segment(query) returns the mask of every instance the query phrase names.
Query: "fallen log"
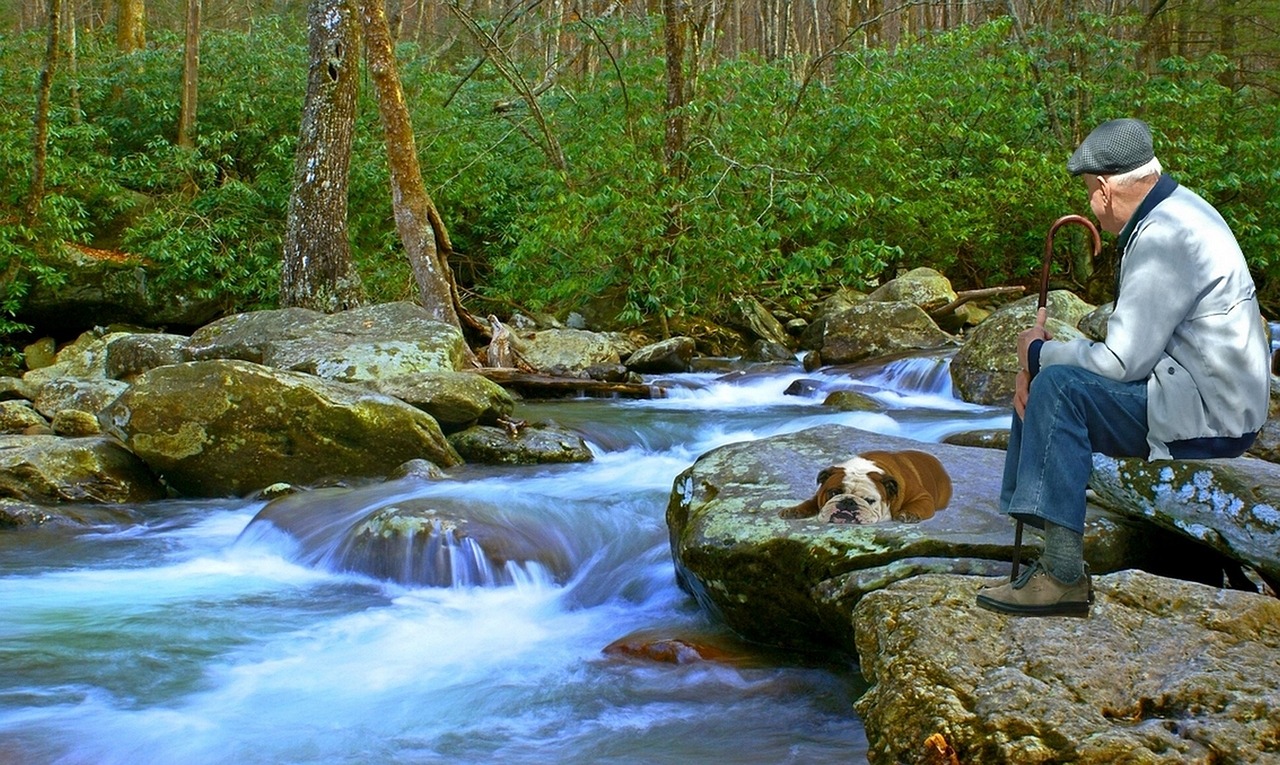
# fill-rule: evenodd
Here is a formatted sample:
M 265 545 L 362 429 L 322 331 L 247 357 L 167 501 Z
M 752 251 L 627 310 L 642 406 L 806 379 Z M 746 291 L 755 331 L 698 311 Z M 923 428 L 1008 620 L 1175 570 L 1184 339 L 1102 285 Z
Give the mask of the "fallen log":
M 944 305 L 927 311 L 930 317 L 937 321 L 954 313 L 957 309 L 971 301 L 1005 294 L 1020 293 L 1026 290 L 1023 285 L 983 288 L 957 293 L 956 299 Z
M 565 377 L 526 372 L 515 368 L 503 368 L 483 367 L 467 371 L 481 375 L 504 388 L 514 391 L 527 398 L 559 398 L 580 396 L 599 397 L 615 397 L 646 399 L 664 397 L 663 389 L 649 384 L 600 381 L 587 378 Z

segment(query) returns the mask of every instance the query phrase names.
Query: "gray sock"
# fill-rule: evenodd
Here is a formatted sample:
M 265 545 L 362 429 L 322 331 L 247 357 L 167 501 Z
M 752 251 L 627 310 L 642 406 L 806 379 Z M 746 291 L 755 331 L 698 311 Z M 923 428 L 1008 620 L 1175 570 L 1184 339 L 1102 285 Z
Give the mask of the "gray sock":
M 1076 582 L 1084 573 L 1083 548 L 1083 535 L 1071 529 L 1047 522 L 1044 531 L 1044 551 L 1040 559 L 1047 570 L 1057 579 L 1068 584 Z

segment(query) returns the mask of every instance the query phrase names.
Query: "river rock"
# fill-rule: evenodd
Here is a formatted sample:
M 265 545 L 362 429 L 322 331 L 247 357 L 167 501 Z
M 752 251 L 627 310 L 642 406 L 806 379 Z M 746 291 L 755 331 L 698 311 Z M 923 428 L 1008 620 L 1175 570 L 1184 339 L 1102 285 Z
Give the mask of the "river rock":
M 113 340 L 106 348 L 105 372 L 107 377 L 118 380 L 125 380 L 153 368 L 187 361 L 185 353 L 189 338 L 182 335 L 163 333 L 133 333 Z
M 49 426 L 48 420 L 37 411 L 31 402 L 23 400 L 2 400 L 0 404 L 0 434 L 19 434 L 34 426 Z
M 34 504 L 11 499 L 0 499 L 0 531 L 37 528 L 101 529 L 136 525 L 145 521 L 144 514 L 127 505 L 69 504 L 54 505 L 46 504 Z
M 0 376 L 0 401 L 17 400 L 24 400 L 31 401 L 38 390 L 38 386 L 21 378 L 9 376 Z
M 66 438 L 50 435 L 0 436 L 0 496 L 40 504 L 68 502 L 124 503 L 158 499 L 166 494 L 145 463 L 115 440 L 107 437 Z
M 696 343 L 693 338 L 685 336 L 677 336 L 659 342 L 644 346 L 628 356 L 625 363 L 626 368 L 635 372 L 657 374 L 686 372 L 690 370 L 693 357 L 696 350 Z
M 1117 459 L 1096 455 L 1090 484 L 1099 503 L 1119 514 L 1147 520 L 1160 527 L 1190 537 L 1236 561 L 1253 568 L 1275 591 L 1280 592 L 1280 485 L 1280 465 L 1251 458 L 1146 462 L 1139 459 Z
M 827 319 L 820 349 L 821 356 L 825 364 L 845 364 L 905 351 L 942 348 L 955 342 L 954 338 L 941 330 L 921 308 L 909 302 L 873 302 L 868 300 L 845 310 Z
M 1039 296 L 1031 296 L 1006 305 L 973 329 L 953 358 L 950 368 L 955 395 L 965 401 L 987 405 L 1011 405 L 1018 369 L 1017 335 L 1034 325 Z M 1077 323 L 1094 308 L 1069 292 L 1059 290 L 1048 293 L 1048 319 L 1045 327 L 1056 340 L 1067 340 L 1084 336 L 1076 327 Z
M 85 379 L 57 378 L 46 383 L 40 387 L 34 401 L 35 408 L 46 417 L 52 419 L 59 411 L 72 409 L 96 414 L 104 409 L 128 388 L 128 384 L 117 380 L 103 378 Z
M 940 307 L 954 301 L 957 296 L 949 280 L 946 276 L 934 269 L 926 267 L 920 267 L 911 270 L 887 282 L 874 290 L 867 296 L 867 300 L 881 302 L 907 302 L 928 310 Z
M 729 324 L 745 334 L 749 340 L 762 339 L 787 347 L 793 341 L 782 323 L 752 296 L 740 296 L 733 298 Z
M 490 424 L 512 413 L 515 403 L 510 393 L 497 384 L 478 374 L 449 371 L 434 371 L 373 380 L 366 384 L 373 390 L 409 403 L 431 415 L 446 433 L 464 429 L 479 422 Z
M 594 459 L 590 449 L 581 436 L 551 424 L 535 424 L 519 428 L 516 435 L 503 428 L 487 426 L 475 426 L 449 436 L 449 443 L 469 462 L 484 464 L 553 464 L 587 462 Z
M 852 651 L 850 613 L 859 598 L 896 580 L 928 572 L 1008 575 L 1014 523 L 998 509 L 999 481 L 1005 456 L 998 450 L 921 442 L 832 425 L 715 449 L 703 455 L 676 479 L 666 515 L 678 580 L 707 611 L 749 640 L 775 645 Z M 777 513 L 813 495 L 819 470 L 865 450 L 923 449 L 939 457 L 952 478 L 954 495 L 949 507 L 921 523 L 889 522 L 871 525 L 820 523 L 813 519 L 783 520 Z M 1127 520 L 1090 504 L 1086 522 L 1086 556 L 1094 573 L 1193 557 L 1194 543 Z M 1028 529 L 1023 554 L 1033 557 L 1040 544 L 1038 534 Z
M 55 363 L 29 371 L 23 375 L 23 380 L 36 389 L 48 382 L 60 378 L 90 379 L 107 378 L 107 367 L 108 347 L 115 341 L 132 334 L 128 332 L 119 332 L 96 329 L 82 333 L 72 342 L 60 349 L 57 354 Z
M 228 316 L 201 327 L 192 333 L 185 350 L 187 360 L 234 359 L 262 363 L 269 347 L 278 341 L 298 338 L 306 334 L 314 323 L 323 317 L 322 313 L 309 309 L 291 307 L 282 309 L 247 312 Z
M 561 582 L 570 575 L 581 556 L 567 545 L 572 534 L 556 526 L 556 519 L 472 499 L 408 495 L 420 491 L 422 479 L 408 478 L 356 488 L 328 488 L 296 493 L 271 501 L 255 517 L 244 534 L 261 534 L 266 523 L 297 540 L 297 555 L 304 563 L 420 586 L 466 586 L 508 584 L 513 580 L 508 564 L 537 564 Z
M 308 484 L 341 477 L 384 476 L 409 459 L 424 457 L 444 467 L 461 461 L 429 415 L 401 401 L 356 386 L 322 380 L 306 374 L 277 370 L 243 361 L 215 360 L 158 367 L 139 376 L 131 387 L 103 413 L 109 428 L 178 492 L 194 496 L 244 495 L 277 482 Z
M 977 608 L 973 598 L 983 580 L 949 575 L 923 576 L 897 582 L 860 600 L 852 615 L 861 670 L 871 688 L 854 704 L 865 726 L 869 744 L 868 759 L 872 764 L 925 763 L 925 739 L 940 733 L 963 763 L 1072 763 L 1102 765 L 1117 763 L 1274 763 L 1280 761 L 1280 687 L 1276 683 L 1276 662 L 1280 652 L 1280 599 L 1158 577 L 1138 570 L 1094 577 L 1096 600 L 1088 618 L 1014 618 Z
M 580 372 L 592 366 L 604 364 L 621 364 L 621 359 L 634 353 L 638 346 L 626 334 L 615 332 L 598 332 L 570 329 L 551 329 L 533 332 L 513 332 L 513 344 L 527 362 L 538 370 L 560 370 L 566 372 Z

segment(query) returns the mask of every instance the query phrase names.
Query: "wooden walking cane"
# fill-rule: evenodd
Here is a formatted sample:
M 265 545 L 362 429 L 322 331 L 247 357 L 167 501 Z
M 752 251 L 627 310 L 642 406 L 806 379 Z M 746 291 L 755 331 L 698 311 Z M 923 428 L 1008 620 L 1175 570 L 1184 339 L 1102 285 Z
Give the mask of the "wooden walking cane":
M 1053 248 L 1054 237 L 1058 229 L 1068 223 L 1080 224 L 1088 230 L 1092 239 L 1092 254 L 1095 259 L 1101 252 L 1101 240 L 1099 232 L 1093 223 L 1085 217 L 1077 214 L 1069 214 L 1059 218 L 1050 226 L 1046 239 L 1041 275 L 1041 280 L 1035 327 L 1043 329 L 1047 320 L 1047 298 Z M 1024 522 L 1020 519 L 1016 519 L 1015 535 L 1010 580 L 1015 580 L 1019 571 L 1023 529 Z

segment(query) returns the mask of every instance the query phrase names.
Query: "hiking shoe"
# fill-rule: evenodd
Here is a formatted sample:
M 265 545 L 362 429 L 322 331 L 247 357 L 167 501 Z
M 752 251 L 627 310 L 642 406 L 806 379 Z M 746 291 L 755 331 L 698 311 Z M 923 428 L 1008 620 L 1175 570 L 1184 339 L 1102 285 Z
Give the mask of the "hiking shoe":
M 983 588 L 976 596 L 977 605 L 989 610 L 1015 615 L 1036 616 L 1087 616 L 1093 597 L 1091 578 L 1087 572 L 1075 582 L 1070 584 L 1062 582 L 1049 573 L 1040 562 L 1036 561 L 1024 570 L 1017 580 L 998 587 Z

